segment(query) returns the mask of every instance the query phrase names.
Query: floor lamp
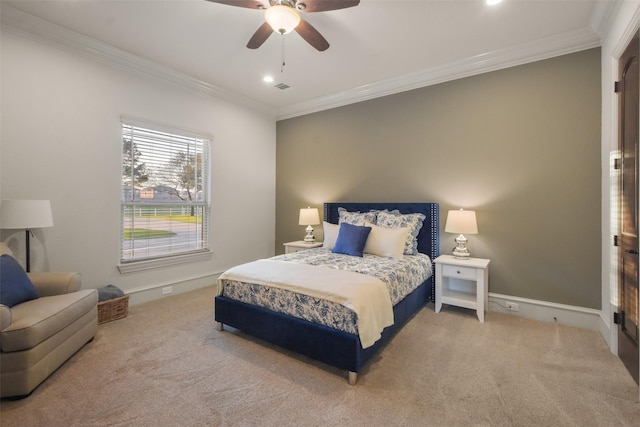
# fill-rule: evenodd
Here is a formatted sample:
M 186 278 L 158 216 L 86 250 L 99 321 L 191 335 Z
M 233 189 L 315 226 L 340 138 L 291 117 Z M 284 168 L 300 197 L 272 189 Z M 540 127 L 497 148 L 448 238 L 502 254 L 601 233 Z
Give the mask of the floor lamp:
M 0 203 L 0 228 L 5 229 L 25 229 L 26 247 L 26 271 L 30 273 L 30 238 L 31 230 L 35 228 L 41 228 L 53 226 L 53 222 L 50 203 L 50 200 L 30 200 L 6 199 Z

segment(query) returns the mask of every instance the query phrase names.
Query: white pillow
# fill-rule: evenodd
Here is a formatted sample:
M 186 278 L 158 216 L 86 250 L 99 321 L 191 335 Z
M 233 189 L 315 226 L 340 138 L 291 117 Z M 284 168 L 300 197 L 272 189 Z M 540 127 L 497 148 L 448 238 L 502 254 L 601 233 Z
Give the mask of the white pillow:
M 379 226 L 369 223 L 365 223 L 365 225 L 372 228 L 364 248 L 364 252 L 375 255 L 385 257 L 402 258 L 404 250 L 405 242 L 410 231 L 410 229 L 406 227 L 402 228 L 388 228 Z
M 339 225 L 330 223 L 323 220 L 323 248 L 333 249 L 335 245 L 337 238 L 339 230 Z

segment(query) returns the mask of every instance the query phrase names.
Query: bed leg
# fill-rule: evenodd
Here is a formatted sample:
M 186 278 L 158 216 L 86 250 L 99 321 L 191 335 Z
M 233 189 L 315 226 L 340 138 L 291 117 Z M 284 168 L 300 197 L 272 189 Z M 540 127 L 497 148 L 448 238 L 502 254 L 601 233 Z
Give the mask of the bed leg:
M 217 323 L 217 327 L 218 331 L 223 331 L 224 325 L 222 322 L 215 322 Z
M 353 386 L 356 385 L 357 379 L 357 372 L 349 371 L 348 374 L 348 381 L 349 385 Z

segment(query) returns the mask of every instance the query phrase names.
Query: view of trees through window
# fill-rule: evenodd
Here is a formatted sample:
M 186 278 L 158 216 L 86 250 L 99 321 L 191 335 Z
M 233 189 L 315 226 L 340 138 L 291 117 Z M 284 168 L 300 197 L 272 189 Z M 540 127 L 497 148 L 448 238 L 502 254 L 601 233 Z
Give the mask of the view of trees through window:
M 128 123 L 122 123 L 122 197 L 121 262 L 182 254 L 209 249 L 207 228 L 209 207 L 208 199 L 209 185 L 209 140 L 141 127 Z

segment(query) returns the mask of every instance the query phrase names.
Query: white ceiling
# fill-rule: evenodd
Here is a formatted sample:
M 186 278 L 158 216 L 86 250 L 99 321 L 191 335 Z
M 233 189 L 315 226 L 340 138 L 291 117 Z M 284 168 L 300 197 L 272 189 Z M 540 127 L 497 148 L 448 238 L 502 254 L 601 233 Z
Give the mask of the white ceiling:
M 357 7 L 327 12 L 301 13 L 330 43 L 330 49 L 320 53 L 295 33 L 282 36 L 274 33 L 257 51 L 246 48 L 246 43 L 263 21 L 263 12 L 198 0 L 2 0 L 2 26 L 34 32 L 91 50 L 101 50 L 122 59 L 140 58 L 145 67 L 156 67 L 207 89 L 274 112 L 279 119 L 435 83 L 593 47 L 601 45 L 599 35 L 614 4 L 611 0 L 506 0 L 494 7 L 485 6 L 484 0 L 362 0 Z M 276 82 L 268 84 L 261 80 L 267 74 L 274 76 Z M 281 73 L 282 42 L 284 37 L 285 67 Z M 292 87 L 284 90 L 273 87 L 279 82 Z

